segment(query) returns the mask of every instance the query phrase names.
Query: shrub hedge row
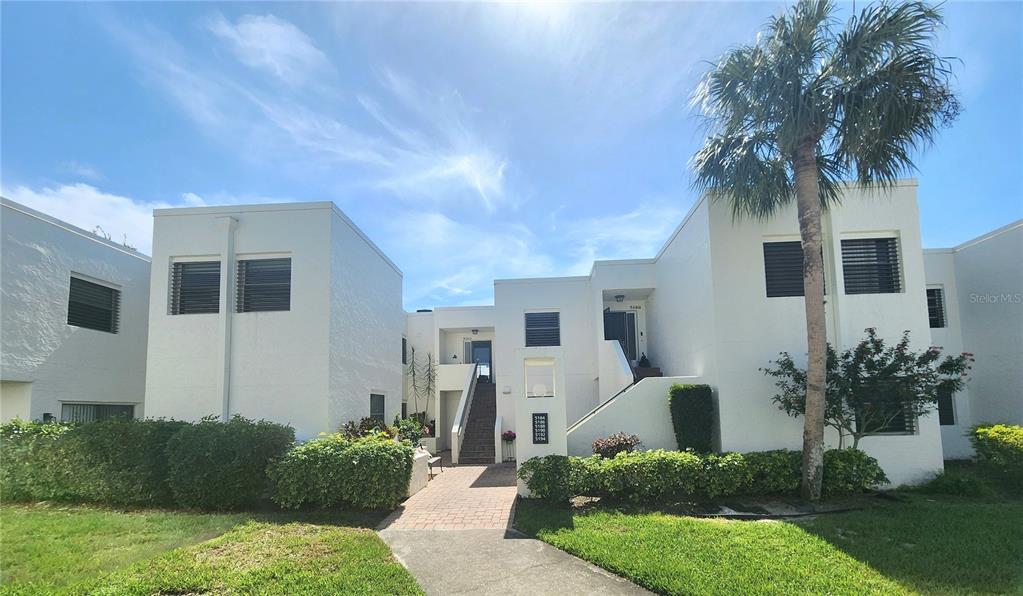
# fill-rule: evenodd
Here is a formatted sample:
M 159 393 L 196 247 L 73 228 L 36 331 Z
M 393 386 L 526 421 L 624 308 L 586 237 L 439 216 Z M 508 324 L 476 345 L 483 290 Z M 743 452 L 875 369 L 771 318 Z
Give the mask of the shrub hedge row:
M 995 424 L 972 427 L 969 435 L 977 456 L 978 463 L 992 472 L 995 482 L 1014 492 L 1023 493 L 1023 426 L 1015 425 Z
M 575 496 L 599 497 L 611 500 L 644 503 L 710 498 L 739 495 L 778 495 L 795 493 L 800 483 L 800 452 L 783 450 L 743 454 L 735 453 L 701 455 L 691 451 L 654 451 L 623 452 L 610 459 L 597 456 L 583 457 L 549 456 L 529 459 L 521 467 L 518 474 L 535 497 L 556 501 L 564 501 Z M 829 450 L 825 455 L 823 490 L 827 497 L 867 490 L 888 481 L 875 459 L 857 449 Z
M 269 498 L 287 509 L 307 505 L 329 507 L 338 504 L 369 508 L 394 506 L 406 492 L 411 471 L 412 449 L 379 436 L 355 440 L 336 435 L 295 446 L 293 429 L 279 424 L 236 417 L 225 423 L 207 419 L 195 424 L 162 420 L 111 420 L 81 424 L 46 423 L 17 421 L 0 426 L 0 501 L 36 501 L 45 500 L 143 506 L 176 506 L 218 510 L 254 507 Z

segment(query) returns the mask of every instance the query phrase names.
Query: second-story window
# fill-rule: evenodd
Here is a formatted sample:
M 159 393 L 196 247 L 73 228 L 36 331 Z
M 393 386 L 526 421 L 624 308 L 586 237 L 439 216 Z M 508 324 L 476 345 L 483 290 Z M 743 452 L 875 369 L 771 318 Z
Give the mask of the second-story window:
M 172 265 L 170 312 L 173 315 L 219 313 L 220 287 L 220 261 L 196 261 L 194 262 L 176 262 Z
M 943 288 L 929 288 L 926 290 L 929 322 L 930 328 L 943 328 L 947 326 L 945 314 Z
M 115 289 L 72 276 L 70 282 L 67 321 L 68 325 L 87 328 L 110 333 L 118 333 L 119 323 L 120 291 Z
M 897 238 L 892 237 L 884 238 L 844 239 L 841 243 L 845 290 L 846 294 L 898 293 L 902 291 Z
M 560 346 L 560 312 L 531 312 L 525 314 L 525 347 L 533 347 Z
M 237 291 L 236 312 L 285 311 L 290 310 L 291 281 L 291 258 L 273 258 L 271 259 L 247 259 L 237 261 Z
M 803 261 L 803 251 L 800 241 L 784 241 L 782 242 L 764 242 L 763 248 L 767 297 L 781 297 L 804 296 Z

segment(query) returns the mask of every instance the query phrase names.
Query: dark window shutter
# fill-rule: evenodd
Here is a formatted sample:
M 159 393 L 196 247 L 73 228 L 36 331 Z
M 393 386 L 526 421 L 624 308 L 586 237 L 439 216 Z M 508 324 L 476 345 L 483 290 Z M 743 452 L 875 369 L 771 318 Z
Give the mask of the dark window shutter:
M 901 279 L 899 266 L 898 245 L 896 238 L 870 238 L 841 240 L 844 281 L 846 294 L 901 293 Z
M 241 260 L 237 262 L 236 312 L 290 311 L 291 277 L 291 258 L 276 258 L 274 259 L 261 259 Z
M 173 264 L 171 284 L 171 315 L 188 314 L 218 313 L 220 297 L 220 269 L 221 265 L 219 261 L 205 261 L 201 262 L 178 262 Z
M 407 340 L 404 336 L 402 339 L 402 344 L 401 361 L 403 365 L 408 364 L 407 357 Z
M 953 400 L 953 392 L 945 390 L 939 390 L 937 403 L 938 409 L 939 425 L 956 425 L 955 418 Z
M 913 434 L 916 430 L 916 416 L 901 403 L 891 402 L 879 402 L 872 404 L 865 404 L 866 408 L 872 411 L 872 418 L 877 425 L 877 421 L 883 421 L 880 427 L 870 429 L 871 434 L 882 434 L 886 433 L 899 434 Z M 863 428 L 857 419 L 856 427 L 859 433 Z
M 939 288 L 930 288 L 926 290 L 929 321 L 930 328 L 942 328 L 946 327 L 947 323 L 945 315 L 943 289 Z
M 370 394 L 370 417 L 384 422 L 385 414 L 385 396 L 381 394 Z
M 532 438 L 534 444 L 548 444 L 549 440 L 548 425 L 548 413 L 532 413 Z
M 763 246 L 767 297 L 804 296 L 803 272 L 803 251 L 800 241 L 786 241 L 784 242 L 765 242 Z
M 119 316 L 120 292 L 121 291 L 71 276 L 70 281 L 67 324 L 112 333 L 117 333 L 119 328 Z
M 560 312 L 537 312 L 525 314 L 525 347 L 531 347 L 560 346 Z
M 129 419 L 134 418 L 134 406 L 130 405 L 98 404 L 72 404 L 64 403 L 61 409 L 61 420 L 67 422 L 89 422 L 100 421 L 118 417 Z

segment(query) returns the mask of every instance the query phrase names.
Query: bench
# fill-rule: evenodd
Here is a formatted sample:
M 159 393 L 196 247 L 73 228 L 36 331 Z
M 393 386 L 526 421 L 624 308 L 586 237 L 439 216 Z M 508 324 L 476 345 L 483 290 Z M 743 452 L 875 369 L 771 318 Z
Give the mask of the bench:
M 440 470 L 443 471 L 443 467 L 442 458 L 439 456 L 433 456 L 428 459 L 428 465 L 430 472 L 430 476 L 431 478 L 435 475 L 433 471 L 433 467 L 436 463 L 440 465 Z

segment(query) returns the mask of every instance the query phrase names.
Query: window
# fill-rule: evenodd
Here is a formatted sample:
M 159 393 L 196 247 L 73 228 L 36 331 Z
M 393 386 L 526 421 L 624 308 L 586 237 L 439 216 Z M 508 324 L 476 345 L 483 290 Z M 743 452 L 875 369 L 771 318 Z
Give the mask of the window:
M 560 312 L 533 312 L 525 314 L 525 347 L 560 346 Z
M 555 396 L 555 370 L 554 361 L 549 359 L 541 360 L 526 360 L 525 365 L 526 397 L 530 398 L 542 398 Z
M 946 390 L 939 390 L 937 403 L 938 411 L 939 425 L 956 425 L 953 400 L 953 392 Z
M 220 289 L 220 261 L 202 261 L 200 262 L 179 262 L 173 263 L 171 284 L 171 315 L 213 313 L 219 313 Z
M 402 337 L 401 350 L 401 361 L 403 365 L 408 364 L 407 355 L 407 339 L 404 337 Z
M 119 318 L 120 292 L 121 291 L 71 276 L 70 283 L 67 319 L 67 324 L 111 333 L 118 333 Z
M 930 328 L 942 328 L 946 327 L 947 323 L 945 316 L 943 288 L 929 288 L 926 290 L 929 322 Z
M 549 440 L 548 435 L 548 413 L 532 413 L 532 439 L 534 444 L 548 444 Z
M 370 417 L 381 421 L 385 421 L 385 396 L 381 394 L 370 394 Z
M 237 267 L 236 312 L 240 313 L 247 312 L 290 311 L 291 276 L 291 258 L 274 258 L 272 259 L 258 259 L 238 260 Z
M 407 402 L 402 402 L 401 407 L 401 418 L 403 419 L 407 418 Z
M 117 417 L 121 417 L 129 419 L 134 417 L 134 405 L 94 404 L 79 404 L 63 403 L 61 409 L 61 420 L 67 422 L 90 422 L 106 420 Z
M 803 272 L 803 253 L 800 241 L 786 241 L 784 242 L 764 242 L 763 247 L 767 297 L 804 296 Z
M 916 430 L 916 417 L 912 412 L 907 410 L 903 404 L 894 402 L 881 402 L 874 404 L 867 404 L 866 408 L 869 413 L 871 434 L 913 434 Z M 857 431 L 862 430 L 860 420 L 856 420 Z
M 896 238 L 872 238 L 870 239 L 846 239 L 841 242 L 845 290 L 846 294 L 901 293 L 901 279 L 899 267 L 898 245 Z

